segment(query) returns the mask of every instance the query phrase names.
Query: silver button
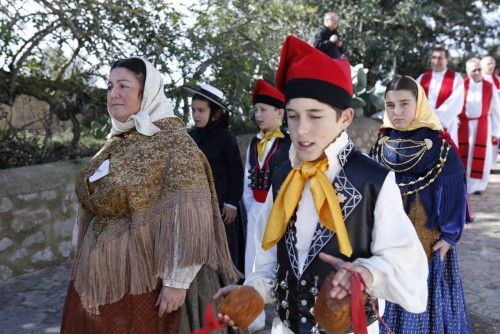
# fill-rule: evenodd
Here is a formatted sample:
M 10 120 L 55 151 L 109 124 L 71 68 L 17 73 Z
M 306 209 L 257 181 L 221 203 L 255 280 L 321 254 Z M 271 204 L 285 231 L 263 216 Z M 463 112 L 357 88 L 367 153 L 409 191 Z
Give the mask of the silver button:
M 304 317 L 302 317 L 301 320 L 302 323 L 306 323 L 307 321 L 308 320 Z
M 306 280 L 301 280 L 300 284 L 303 286 L 307 285 L 306 284 Z
M 302 301 L 301 299 L 301 303 L 304 307 L 305 306 L 307 305 L 307 301 L 303 299 Z

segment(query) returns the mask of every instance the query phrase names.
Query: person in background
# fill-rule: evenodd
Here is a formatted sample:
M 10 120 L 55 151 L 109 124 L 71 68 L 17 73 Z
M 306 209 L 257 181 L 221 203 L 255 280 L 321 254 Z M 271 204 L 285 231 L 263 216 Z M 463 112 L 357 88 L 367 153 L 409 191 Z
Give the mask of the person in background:
M 313 46 L 319 50 L 323 52 L 332 58 L 341 58 L 344 53 L 344 41 L 340 35 L 337 30 L 340 22 L 339 16 L 336 12 L 332 11 L 325 13 L 323 21 L 323 26 L 319 27 L 314 36 Z
M 253 270 L 255 258 L 255 246 L 254 235 L 256 220 L 269 193 L 273 173 L 277 166 L 288 159 L 288 154 L 291 143 L 289 134 L 281 130 L 284 113 L 284 95 L 261 78 L 255 84 L 252 95 L 252 101 L 254 109 L 254 119 L 260 131 L 251 141 L 247 150 L 245 168 L 243 200 L 247 215 L 247 233 L 245 253 L 245 277 L 249 276 Z M 265 314 L 263 313 L 249 328 L 251 332 L 261 329 L 265 326 Z
M 419 76 L 416 81 L 422 86 L 429 102 L 444 128 L 450 135 L 456 145 L 458 145 L 458 116 L 462 112 L 464 92 L 462 75 L 448 68 L 449 58 L 449 54 L 447 49 L 441 46 L 435 46 L 431 51 L 431 56 L 430 61 L 432 69 L 424 73 Z
M 379 138 L 371 152 L 372 157 L 394 172 L 406 212 L 414 226 L 427 256 L 429 269 L 428 286 L 428 300 L 425 312 L 416 314 L 393 302 L 387 303 L 384 318 L 389 328 L 395 333 L 409 333 L 462 334 L 471 333 L 471 326 L 467 310 L 458 268 L 456 245 L 460 238 L 466 219 L 466 189 L 465 172 L 448 133 L 444 132 L 441 124 L 428 103 L 423 88 L 408 76 L 397 76 L 388 83 L 385 94 L 385 115 Z M 386 327 L 380 326 L 381 333 L 387 333 Z
M 494 85 L 494 89 L 496 93 L 500 100 L 500 78 L 495 73 L 496 62 L 494 58 L 490 56 L 486 56 L 481 59 L 481 71 L 484 79 Z M 491 165 L 492 173 L 496 167 L 498 151 L 499 146 L 499 142 L 498 138 L 492 138 L 492 150 Z M 497 124 L 496 127 L 500 128 L 500 124 Z
M 466 71 L 468 76 L 464 81 L 464 106 L 460 118 L 460 123 L 458 131 L 460 155 L 467 174 L 467 192 L 479 195 L 486 189 L 490 177 L 492 153 L 493 147 L 492 142 L 496 141 L 500 135 L 500 112 L 499 97 L 493 85 L 482 77 L 480 60 L 476 58 L 472 58 L 466 61 Z
M 227 240 L 233 262 L 240 272 L 244 273 L 245 227 L 240 215 L 239 208 L 243 192 L 243 167 L 240 152 L 236 138 L 229 129 L 229 110 L 223 103 L 223 94 L 217 87 L 204 83 L 193 87 L 184 85 L 183 89 L 187 94 L 192 95 L 191 108 L 195 127 L 189 133 L 196 143 L 206 156 L 210 164 L 215 182 L 216 190 L 221 213 L 224 220 Z
M 216 202 L 216 195 L 208 161 L 189 136 L 182 121 L 175 116 L 165 96 L 161 74 L 149 61 L 139 58 L 129 58 L 116 61 L 111 68 L 108 81 L 107 106 L 111 119 L 112 128 L 107 141 L 99 152 L 90 160 L 77 177 L 76 192 L 80 207 L 74 234 L 76 251 L 62 318 L 61 333 L 73 334 L 84 333 L 186 333 L 203 326 L 203 308 L 211 301 L 211 297 L 224 281 L 235 281 L 237 273 L 232 264 L 225 238 L 224 226 Z

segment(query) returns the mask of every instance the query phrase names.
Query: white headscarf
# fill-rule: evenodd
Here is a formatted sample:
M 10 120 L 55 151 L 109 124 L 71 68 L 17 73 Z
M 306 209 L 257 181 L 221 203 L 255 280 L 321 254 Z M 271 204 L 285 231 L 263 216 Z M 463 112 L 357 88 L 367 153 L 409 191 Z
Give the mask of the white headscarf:
M 152 123 L 156 121 L 168 117 L 175 117 L 172 107 L 165 96 L 163 88 L 164 84 L 160 72 L 147 60 L 140 58 L 146 64 L 146 75 L 141 107 L 138 113 L 131 115 L 124 123 L 117 120 L 111 116 L 112 127 L 110 132 L 107 137 L 108 139 L 115 135 L 122 133 L 134 128 L 140 133 L 150 137 L 161 130 Z

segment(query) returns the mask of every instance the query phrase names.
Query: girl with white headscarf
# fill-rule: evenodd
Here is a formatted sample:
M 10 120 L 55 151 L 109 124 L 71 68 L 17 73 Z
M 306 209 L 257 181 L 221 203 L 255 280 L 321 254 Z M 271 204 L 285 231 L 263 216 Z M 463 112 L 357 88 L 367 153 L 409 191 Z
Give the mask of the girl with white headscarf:
M 88 163 L 77 178 L 76 191 L 80 206 L 75 233 L 76 252 L 61 327 L 61 333 L 171 333 L 188 332 L 201 326 L 203 309 L 220 285 L 220 281 L 235 279 L 237 275 L 231 263 L 209 164 L 203 154 L 189 136 L 182 121 L 175 116 L 164 94 L 161 75 L 150 62 L 139 58 L 130 58 L 114 62 L 109 77 L 107 103 L 112 122 L 112 129 L 104 146 Z

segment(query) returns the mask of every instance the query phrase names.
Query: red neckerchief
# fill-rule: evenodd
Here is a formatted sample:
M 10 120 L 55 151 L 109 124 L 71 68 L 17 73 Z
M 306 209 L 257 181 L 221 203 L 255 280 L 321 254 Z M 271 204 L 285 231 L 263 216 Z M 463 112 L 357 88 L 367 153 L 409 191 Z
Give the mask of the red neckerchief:
M 482 179 L 485 161 L 487 140 L 488 128 L 488 117 L 493 91 L 492 84 L 485 80 L 482 80 L 483 84 L 482 89 L 482 110 L 481 115 L 477 118 L 468 118 L 466 115 L 466 104 L 470 81 L 470 78 L 464 78 L 464 103 L 462 111 L 459 117 L 460 119 L 460 123 L 458 131 L 460 153 L 462 162 L 465 168 L 467 168 L 469 145 L 469 120 L 477 120 L 477 126 L 475 144 L 473 154 L 470 178 Z
M 444 101 L 452 94 L 453 89 L 453 85 L 455 77 L 455 73 L 451 70 L 447 69 L 442 82 L 436 103 L 435 108 L 439 108 Z M 420 83 L 423 88 L 425 92 L 426 96 L 428 96 L 428 92 L 432 75 L 432 71 L 428 71 L 422 76 Z

